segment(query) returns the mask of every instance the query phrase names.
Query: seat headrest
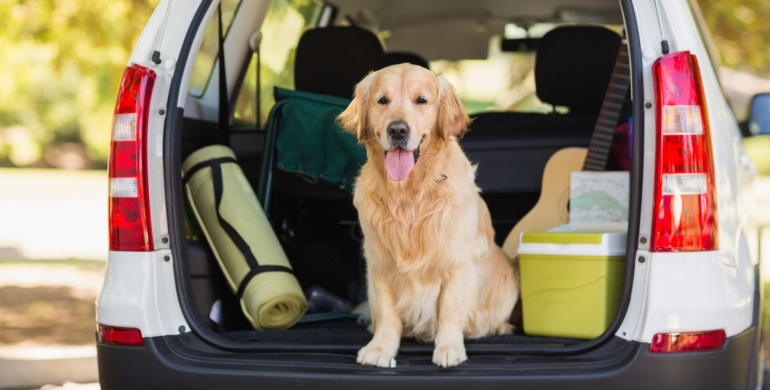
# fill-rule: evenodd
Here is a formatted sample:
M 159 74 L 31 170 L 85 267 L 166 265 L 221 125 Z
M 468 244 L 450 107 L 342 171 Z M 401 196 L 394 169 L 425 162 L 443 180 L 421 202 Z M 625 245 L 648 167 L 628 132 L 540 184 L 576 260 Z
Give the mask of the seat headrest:
M 554 29 L 543 36 L 536 56 L 535 71 L 536 92 L 540 100 L 549 104 L 569 107 L 571 112 L 598 111 L 601 107 L 609 82 L 622 38 L 616 33 L 606 28 L 597 26 L 568 26 Z
M 385 54 L 385 66 L 389 66 L 404 63 L 408 63 L 419 66 L 429 69 L 429 65 L 428 61 L 418 55 L 406 52 L 389 52 Z
M 355 85 L 360 81 L 371 71 L 380 69 L 384 63 L 384 52 L 378 38 L 372 33 L 361 28 L 336 26 L 312 29 L 305 32 L 299 41 L 296 51 L 294 75 L 295 86 L 296 90 L 328 95 L 350 99 L 353 95 Z

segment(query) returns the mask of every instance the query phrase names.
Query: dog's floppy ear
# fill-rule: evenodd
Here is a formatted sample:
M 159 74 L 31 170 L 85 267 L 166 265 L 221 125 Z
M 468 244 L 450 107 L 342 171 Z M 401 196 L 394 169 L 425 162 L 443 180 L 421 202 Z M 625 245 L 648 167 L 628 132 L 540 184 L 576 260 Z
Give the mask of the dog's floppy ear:
M 443 77 L 439 76 L 439 102 L 438 133 L 441 138 L 447 139 L 451 136 L 458 136 L 464 131 L 470 122 L 470 119 L 452 85 Z
M 368 105 L 369 91 L 375 72 L 370 72 L 363 80 L 358 83 L 355 89 L 353 100 L 346 109 L 337 118 L 338 123 L 343 127 L 345 131 L 353 134 L 357 136 L 359 142 L 365 141 L 366 135 L 366 122 L 368 110 Z

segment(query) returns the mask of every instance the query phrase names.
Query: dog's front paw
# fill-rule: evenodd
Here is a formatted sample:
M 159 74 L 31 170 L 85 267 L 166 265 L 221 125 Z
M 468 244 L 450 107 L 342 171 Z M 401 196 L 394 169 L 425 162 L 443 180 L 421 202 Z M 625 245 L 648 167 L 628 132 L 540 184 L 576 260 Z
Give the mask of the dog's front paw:
M 390 367 L 390 361 L 395 356 L 397 348 L 387 348 L 379 344 L 370 343 L 359 351 L 357 357 L 357 362 L 363 365 L 370 365 L 382 367 Z
M 457 365 L 467 360 L 466 350 L 463 344 L 458 345 L 448 345 L 437 347 L 434 351 L 432 362 L 435 364 L 445 368 Z

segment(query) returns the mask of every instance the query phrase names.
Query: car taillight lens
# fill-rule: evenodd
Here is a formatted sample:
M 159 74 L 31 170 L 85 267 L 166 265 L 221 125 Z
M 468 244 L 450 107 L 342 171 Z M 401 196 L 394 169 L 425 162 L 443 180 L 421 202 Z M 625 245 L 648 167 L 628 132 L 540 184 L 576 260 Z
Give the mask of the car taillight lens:
M 709 331 L 699 332 L 663 333 L 654 334 L 650 348 L 650 353 L 681 352 L 690 352 L 720 349 L 723 345 L 726 339 L 726 335 L 723 329 Z
M 131 65 L 125 69 L 118 93 L 114 113 L 109 164 L 109 208 L 110 250 L 121 251 L 149 251 L 153 249 L 150 221 L 147 182 L 146 155 L 147 125 L 149 105 L 156 74 L 151 70 L 138 65 Z
M 656 98 L 656 121 L 657 139 L 653 233 L 651 245 L 653 251 L 697 251 L 718 249 L 717 218 L 714 174 L 708 117 L 697 58 L 688 52 L 678 52 L 661 57 L 653 65 L 653 70 Z
M 100 343 L 125 346 L 143 346 L 144 344 L 140 329 L 135 328 L 119 327 L 115 327 L 97 324 L 98 339 Z

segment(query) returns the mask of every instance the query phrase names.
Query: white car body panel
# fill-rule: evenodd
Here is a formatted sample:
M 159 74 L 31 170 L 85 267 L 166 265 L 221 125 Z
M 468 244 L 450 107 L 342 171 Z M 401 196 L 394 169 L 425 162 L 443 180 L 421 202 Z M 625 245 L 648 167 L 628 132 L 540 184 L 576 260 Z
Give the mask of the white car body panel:
M 715 329 L 724 329 L 728 337 L 739 334 L 751 326 L 753 314 L 753 299 L 754 287 L 753 282 L 745 281 L 736 268 L 724 265 L 723 259 L 716 250 L 706 252 L 672 253 L 653 253 L 650 257 L 648 304 L 646 319 L 641 326 L 639 338 L 648 342 L 657 333 L 710 330 Z
M 636 258 L 634 276 L 630 305 L 616 336 L 626 339 L 649 343 L 655 333 L 724 329 L 729 337 L 738 334 L 752 325 L 757 261 L 754 233 L 747 221 L 746 183 L 750 180 L 750 161 L 744 154 L 739 129 L 721 91 L 706 48 L 699 34 L 686 0 L 659 0 L 663 30 L 672 52 L 687 50 L 698 56 L 710 122 L 716 183 L 719 231 L 719 250 L 709 252 L 649 253 L 656 154 L 655 103 L 651 65 L 661 54 L 661 36 L 653 0 L 633 0 L 641 44 L 642 64 L 631 64 L 643 69 L 644 102 L 652 104 L 652 108 L 644 110 L 645 136 L 639 245 Z M 185 108 L 185 117 L 217 121 L 218 88 L 208 88 L 200 99 L 191 97 L 187 93 L 192 68 L 208 24 L 215 15 L 218 2 L 214 0 L 204 16 L 185 64 L 176 63 L 187 32 L 200 4 L 200 0 L 174 1 L 160 49 L 162 62 L 158 66 L 150 60 L 169 0 L 162 0 L 147 24 L 128 62 L 151 68 L 157 75 L 150 107 L 148 129 L 148 172 L 152 229 L 155 252 L 110 252 L 104 288 L 97 301 L 97 321 L 102 324 L 140 328 L 144 337 L 180 334 L 180 326 L 190 329 L 183 316 L 177 294 L 173 260 L 164 261 L 164 256 L 171 256 L 168 243 L 162 241 L 168 237 L 168 229 L 163 162 L 163 133 L 166 117 L 169 89 L 176 69 L 185 69 L 176 106 Z M 250 52 L 241 43 L 254 31 L 266 14 L 269 1 L 244 1 L 233 22 L 233 40 L 225 40 L 228 91 L 233 91 L 240 69 Z M 218 84 L 218 65 L 214 66 L 209 86 Z
M 153 243 L 155 252 L 127 252 L 109 251 L 105 283 L 96 303 L 97 322 L 106 325 L 139 328 L 144 337 L 179 334 L 180 325 L 190 329 L 183 317 L 177 293 L 172 261 L 163 261 L 164 256 L 171 256 L 168 241 L 168 225 L 165 194 L 165 180 L 163 160 L 163 140 L 169 90 L 176 63 L 186 34 L 172 33 L 178 31 L 187 32 L 200 2 L 196 1 L 174 1 L 160 48 L 162 62 L 157 66 L 151 59 L 169 0 L 162 0 L 149 20 L 130 57 L 127 65 L 136 64 L 152 69 L 156 74 L 148 116 L 147 165 L 148 189 Z
M 127 65 L 136 64 L 152 69 L 156 74 L 148 115 L 147 168 L 148 186 L 153 244 L 156 250 L 169 248 L 168 239 L 168 225 L 165 194 L 165 182 L 163 160 L 163 140 L 169 90 L 176 67 L 176 62 L 186 34 L 174 33 L 180 31 L 186 32 L 197 9 L 198 1 L 177 1 L 171 2 L 172 7 L 160 47 L 161 63 L 157 65 L 150 60 L 155 47 L 169 1 L 162 0 L 149 20 L 130 57 Z
M 160 47 L 161 63 L 156 65 L 151 59 L 169 2 L 162 0 L 147 23 L 129 59 L 128 64 L 137 64 L 153 70 L 156 74 L 148 116 L 147 171 L 153 244 L 155 252 L 110 252 L 104 287 L 96 302 L 97 322 L 106 325 L 140 328 L 144 337 L 180 334 L 181 325 L 187 331 L 191 330 L 182 314 L 177 293 L 172 261 L 164 261 L 162 257 L 171 255 L 168 239 L 168 225 L 165 192 L 165 180 L 163 160 L 164 129 L 168 107 L 169 90 L 183 43 L 201 1 L 173 1 Z M 237 43 L 247 39 L 253 30 L 247 27 L 261 22 L 267 12 L 269 1 L 243 1 L 232 25 L 234 39 L 225 42 L 225 54 L 243 59 L 226 61 L 227 69 L 228 91 L 233 91 L 244 58 L 250 54 L 248 47 L 240 47 Z M 181 83 L 178 107 L 184 107 L 187 100 L 202 113 L 206 106 L 215 108 L 204 110 L 209 114 L 200 116 L 216 121 L 218 101 L 218 88 L 208 88 L 202 99 L 188 98 L 187 90 L 192 72 L 186 72 Z M 205 34 L 205 28 L 216 14 L 218 1 L 213 1 L 203 18 L 200 28 L 195 36 L 185 69 L 191 69 Z M 209 85 L 218 85 L 218 62 L 213 69 Z
M 742 173 L 739 154 L 742 149 L 742 141 L 736 121 L 722 93 L 707 50 L 686 0 L 658 1 L 664 34 L 670 45 L 670 52 L 689 50 L 698 59 L 709 118 L 716 186 L 719 250 L 706 252 L 649 253 L 651 232 L 656 146 L 655 100 L 652 65 L 661 55 L 661 37 L 654 0 L 634 0 L 634 6 L 638 21 L 643 61 L 645 103 L 651 103 L 653 107 L 645 109 L 645 142 L 643 184 L 639 249 L 636 255 L 634 283 L 631 300 L 627 314 L 616 335 L 623 338 L 650 343 L 653 335 L 658 333 L 724 329 L 729 337 L 738 334 L 751 326 L 753 317 L 755 261 L 751 260 L 746 237 L 746 211 L 740 206 Z
M 97 300 L 96 312 L 97 322 L 103 325 L 138 328 L 144 337 L 150 337 L 168 335 L 176 335 L 191 330 L 181 311 L 175 282 L 173 260 L 169 249 L 149 252 L 110 252 L 104 286 Z M 164 260 L 167 255 L 168 261 Z

